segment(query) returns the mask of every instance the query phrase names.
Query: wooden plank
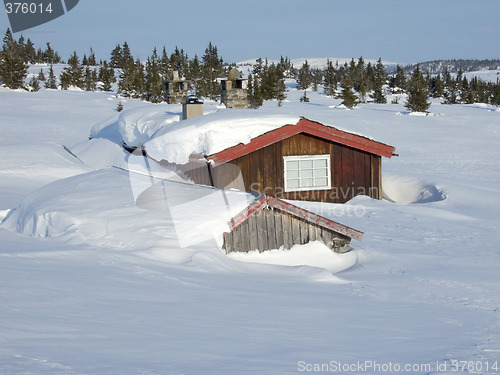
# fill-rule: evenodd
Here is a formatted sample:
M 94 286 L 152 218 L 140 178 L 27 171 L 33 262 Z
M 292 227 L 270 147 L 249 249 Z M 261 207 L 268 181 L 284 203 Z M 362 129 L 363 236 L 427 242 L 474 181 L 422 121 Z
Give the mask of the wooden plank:
M 301 242 L 301 235 L 300 220 L 296 217 L 291 217 L 292 229 L 292 246 L 295 244 L 300 244 Z
M 353 197 L 359 194 L 364 191 L 364 187 L 366 186 L 365 176 L 367 167 L 369 168 L 369 166 L 366 166 L 365 163 L 364 153 L 353 149 L 353 180 L 354 184 L 352 187 L 352 195 Z
M 307 226 L 309 227 L 308 228 L 309 234 L 308 235 L 310 243 L 311 242 L 316 240 L 316 226 L 312 224 L 311 224 Z
M 264 209 L 263 212 L 265 213 L 266 223 L 267 239 L 268 245 L 268 249 L 276 249 L 280 247 L 277 245 L 276 234 L 276 230 L 274 214 L 274 210 L 269 208 L 270 209 Z
M 269 250 L 268 244 L 267 231 L 267 226 L 266 217 L 263 211 L 261 210 L 255 215 L 257 219 L 257 236 L 258 248 L 259 252 L 262 252 L 266 250 Z
M 304 220 L 300 219 L 298 219 L 300 224 L 300 232 L 301 230 L 300 237 L 300 244 L 305 244 L 309 242 L 309 223 Z
M 234 249 L 232 245 L 232 232 L 228 232 L 230 233 L 225 233 L 223 237 L 223 249 L 224 249 L 226 254 L 227 254 L 234 251 Z
M 275 222 L 274 227 L 275 225 L 276 240 L 276 244 L 277 248 L 283 247 L 284 243 L 284 239 L 282 218 L 283 214 L 279 210 L 275 209 L 274 212 L 274 218 Z
M 293 219 L 290 215 L 284 214 L 281 215 L 282 219 L 283 237 L 283 242 L 284 248 L 288 250 L 289 249 L 293 246 L 293 232 L 292 219 Z
M 250 223 L 247 219 L 240 227 L 241 227 L 241 248 L 245 251 L 247 252 L 253 250 L 251 247 L 250 236 Z
M 236 251 L 242 252 L 246 252 L 249 250 L 247 249 L 242 248 L 241 243 L 241 226 L 236 228 L 232 231 L 233 233 L 233 250 Z
M 258 243 L 257 219 L 256 215 L 255 215 L 248 217 L 249 233 L 250 251 L 257 250 L 259 246 Z

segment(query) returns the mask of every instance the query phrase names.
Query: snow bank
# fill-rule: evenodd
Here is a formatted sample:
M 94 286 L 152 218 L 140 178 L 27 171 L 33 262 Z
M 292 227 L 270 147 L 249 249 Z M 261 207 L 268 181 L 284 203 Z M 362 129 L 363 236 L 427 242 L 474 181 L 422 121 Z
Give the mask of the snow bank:
M 119 118 L 118 123 L 119 130 L 123 140 L 128 145 L 134 147 L 139 147 L 151 139 L 156 132 L 166 126 L 174 122 L 178 122 L 180 119 L 180 113 L 176 113 L 166 112 L 164 105 L 157 108 L 148 107 L 144 108 L 136 108 L 122 112 Z
M 398 204 L 405 205 L 415 203 L 424 203 L 440 201 L 445 199 L 446 195 L 438 188 L 434 185 L 412 177 L 401 176 L 384 174 L 382 181 L 383 198 L 387 200 Z
M 314 241 L 304 245 L 294 245 L 290 250 L 278 249 L 263 252 L 253 251 L 247 253 L 237 252 L 228 253 L 228 256 L 233 259 L 244 262 L 292 266 L 308 265 L 309 266 L 318 267 L 326 269 L 332 273 L 337 273 L 353 266 L 357 263 L 358 255 L 358 250 L 353 250 L 343 254 L 339 254 L 334 252 L 323 243 L 319 241 Z

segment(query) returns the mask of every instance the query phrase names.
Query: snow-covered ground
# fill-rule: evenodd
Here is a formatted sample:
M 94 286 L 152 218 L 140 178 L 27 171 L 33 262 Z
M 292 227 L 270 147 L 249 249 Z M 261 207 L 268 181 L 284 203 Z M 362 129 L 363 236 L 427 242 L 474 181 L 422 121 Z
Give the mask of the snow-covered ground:
M 165 171 L 155 164 L 144 166 L 142 158 L 126 154 L 119 144 L 132 130 L 115 109 L 120 99 L 108 93 L 42 90 L 36 93 L 0 89 L 0 221 L 0 272 L 0 374 L 288 374 L 329 372 L 340 373 L 457 373 L 455 366 L 466 365 L 467 373 L 500 373 L 500 252 L 498 244 L 500 225 L 500 110 L 484 104 L 446 106 L 433 102 L 429 116 L 410 116 L 402 104 L 363 104 L 351 111 L 338 106 L 340 101 L 309 91 L 310 103 L 299 103 L 300 92 L 291 90 L 281 109 L 273 101 L 247 113 L 274 113 L 278 116 L 301 116 L 365 135 L 396 147 L 400 156 L 383 161 L 385 201 L 357 197 L 345 205 L 293 202 L 366 233 L 362 241 L 352 241 L 353 251 L 339 256 L 317 242 L 289 250 L 226 256 L 220 249 L 220 235 L 226 220 L 253 198 L 236 190 L 227 193 L 186 183 L 175 171 Z M 181 111 L 181 105 L 153 104 L 121 99 L 125 109 L 123 118 L 164 111 L 165 124 L 174 124 Z M 155 118 L 138 133 L 154 139 L 159 118 Z M 233 116 L 215 102 L 205 102 L 204 112 L 226 111 Z

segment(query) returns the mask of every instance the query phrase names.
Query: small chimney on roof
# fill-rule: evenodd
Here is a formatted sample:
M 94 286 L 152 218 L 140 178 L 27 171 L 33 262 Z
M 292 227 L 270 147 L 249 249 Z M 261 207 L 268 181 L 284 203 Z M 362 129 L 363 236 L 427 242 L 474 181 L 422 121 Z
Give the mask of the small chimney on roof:
M 193 96 L 189 96 L 186 100 L 186 101 L 182 103 L 182 110 L 183 112 L 182 119 L 185 120 L 203 115 L 203 102 L 198 99 L 197 97 Z

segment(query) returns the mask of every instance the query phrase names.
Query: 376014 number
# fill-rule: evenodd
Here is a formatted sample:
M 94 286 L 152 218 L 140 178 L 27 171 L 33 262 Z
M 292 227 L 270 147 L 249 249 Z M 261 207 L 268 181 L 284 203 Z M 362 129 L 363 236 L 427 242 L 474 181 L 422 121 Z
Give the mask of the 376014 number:
M 18 2 L 10 3 L 5 3 L 7 15 L 12 13 L 17 14 L 33 14 L 52 13 L 53 11 L 51 2 L 46 5 L 42 3 L 24 3 Z

